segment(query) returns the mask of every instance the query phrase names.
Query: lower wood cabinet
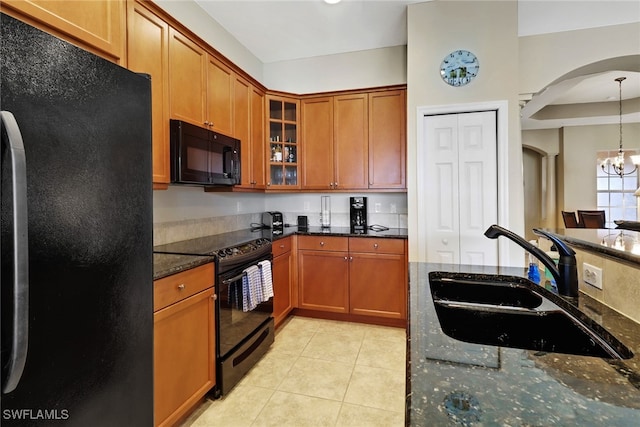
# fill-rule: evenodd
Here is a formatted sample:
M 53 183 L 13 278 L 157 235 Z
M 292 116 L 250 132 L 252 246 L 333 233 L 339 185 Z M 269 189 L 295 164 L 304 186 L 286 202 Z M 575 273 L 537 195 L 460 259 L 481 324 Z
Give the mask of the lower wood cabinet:
M 406 309 L 408 280 L 406 252 L 406 241 L 402 239 L 376 238 L 361 238 L 306 236 L 298 236 L 299 296 L 299 308 L 319 311 L 395 319 L 406 319 Z
M 214 307 L 214 264 L 207 264 L 199 267 L 157 280 L 154 284 L 154 415 L 156 426 L 172 426 L 188 413 L 215 384 L 215 342 Z
M 408 276 L 408 270 L 405 247 L 406 240 L 396 239 L 349 238 L 350 246 L 350 268 L 349 272 L 350 294 L 349 307 L 351 313 L 363 315 L 399 319 L 406 319 Z
M 281 324 L 296 305 L 295 300 L 294 275 L 295 271 L 294 254 L 292 249 L 293 237 L 287 237 L 273 242 L 272 247 L 273 260 L 272 263 L 272 273 L 274 293 L 273 306 L 273 315 L 276 329 Z

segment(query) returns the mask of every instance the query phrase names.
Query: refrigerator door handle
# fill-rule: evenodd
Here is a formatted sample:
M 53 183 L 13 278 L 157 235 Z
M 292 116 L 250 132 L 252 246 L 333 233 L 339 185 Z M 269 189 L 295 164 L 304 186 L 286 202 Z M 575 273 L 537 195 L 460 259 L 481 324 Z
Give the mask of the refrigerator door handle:
M 13 229 L 14 237 L 13 312 L 12 345 L 6 378 L 2 386 L 2 392 L 6 394 L 14 390 L 17 386 L 23 373 L 27 357 L 28 341 L 29 279 L 27 217 L 27 192 L 26 159 L 23 141 L 18 125 L 13 114 L 7 111 L 0 111 L 0 117 L 8 137 L 7 141 L 12 164 L 13 218 Z

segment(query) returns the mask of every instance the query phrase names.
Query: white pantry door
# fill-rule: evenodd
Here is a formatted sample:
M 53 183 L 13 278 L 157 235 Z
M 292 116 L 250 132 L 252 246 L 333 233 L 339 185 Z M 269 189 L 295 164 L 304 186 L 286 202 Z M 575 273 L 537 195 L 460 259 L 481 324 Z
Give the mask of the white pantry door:
M 424 148 L 425 157 L 422 163 L 425 168 L 425 182 L 422 187 L 427 191 L 419 197 L 426 197 L 428 208 L 426 214 L 427 231 L 426 248 L 427 262 L 459 263 L 477 265 L 498 265 L 498 242 L 484 236 L 484 232 L 489 226 L 498 222 L 497 143 L 496 111 L 424 116 Z

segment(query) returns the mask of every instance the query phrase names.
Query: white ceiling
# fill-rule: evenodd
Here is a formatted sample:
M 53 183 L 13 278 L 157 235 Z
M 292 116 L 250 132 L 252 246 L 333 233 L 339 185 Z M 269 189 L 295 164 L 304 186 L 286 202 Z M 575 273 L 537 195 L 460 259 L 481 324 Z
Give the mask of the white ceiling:
M 406 15 L 407 5 L 425 0 L 346 0 L 334 5 L 327 4 L 322 0 L 195 0 L 204 10 L 264 64 L 310 57 L 403 45 L 407 43 Z M 619 72 L 595 74 L 568 82 L 559 82 L 541 93 L 532 95 L 533 99 L 523 108 L 523 129 L 554 128 L 572 125 L 618 123 L 618 84 L 613 80 L 621 75 L 628 77 L 623 84 L 623 99 L 640 98 L 640 73 Z M 635 22 L 640 22 L 640 0 L 608 0 L 603 1 L 585 0 L 518 0 L 518 21 L 519 35 L 523 36 Z M 640 111 L 624 115 L 624 122 L 640 122 Z M 540 119 L 543 108 L 547 118 Z M 537 112 L 538 120 L 530 120 Z M 595 103 L 594 107 L 586 106 Z

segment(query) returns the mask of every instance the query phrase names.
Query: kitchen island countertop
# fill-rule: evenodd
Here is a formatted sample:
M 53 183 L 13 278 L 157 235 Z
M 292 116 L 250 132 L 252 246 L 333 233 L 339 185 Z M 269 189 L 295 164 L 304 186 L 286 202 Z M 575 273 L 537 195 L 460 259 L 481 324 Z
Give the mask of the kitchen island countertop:
M 597 229 L 575 228 L 569 228 L 567 229 L 546 229 L 550 232 L 573 247 L 578 248 L 619 261 L 635 266 L 640 268 L 640 232 L 636 231 L 621 229 Z
M 527 277 L 524 268 L 511 268 L 424 263 L 410 263 L 410 278 L 409 333 L 407 361 L 407 403 L 406 426 L 442 425 L 513 426 L 537 425 L 623 426 L 637 425 L 640 414 L 640 325 L 581 293 L 579 309 L 603 326 L 634 352 L 634 358 L 621 361 L 592 357 L 540 352 L 467 343 L 450 338 L 443 333 L 436 315 L 430 290 L 428 276 L 431 271 L 443 271 L 509 275 Z

